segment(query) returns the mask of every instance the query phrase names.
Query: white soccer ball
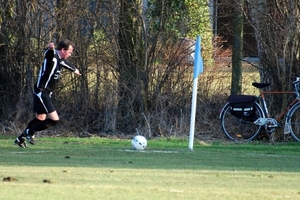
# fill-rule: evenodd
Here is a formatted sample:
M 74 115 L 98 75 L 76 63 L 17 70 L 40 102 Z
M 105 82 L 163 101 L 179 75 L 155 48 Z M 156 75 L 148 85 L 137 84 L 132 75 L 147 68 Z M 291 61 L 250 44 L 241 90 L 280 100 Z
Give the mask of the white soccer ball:
M 131 141 L 131 142 L 133 149 L 138 150 L 144 150 L 146 148 L 147 144 L 147 140 L 144 136 L 138 135 L 134 137 L 133 137 Z

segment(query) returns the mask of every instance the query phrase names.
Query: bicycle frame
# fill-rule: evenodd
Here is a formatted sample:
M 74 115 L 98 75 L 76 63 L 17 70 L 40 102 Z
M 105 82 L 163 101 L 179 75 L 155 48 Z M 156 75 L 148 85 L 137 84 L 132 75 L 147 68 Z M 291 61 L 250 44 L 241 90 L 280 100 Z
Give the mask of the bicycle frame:
M 265 95 L 268 94 L 297 94 L 293 91 L 261 91 L 259 95 L 259 98 L 262 102 L 262 108 L 264 111 L 266 115 L 266 117 L 271 118 L 270 114 L 269 113 L 265 98 Z M 284 118 L 285 114 L 289 111 L 292 106 L 298 102 L 300 102 L 300 98 L 299 100 L 296 96 L 290 104 L 286 106 L 285 110 L 282 112 L 275 118 L 276 120 L 277 121 Z
M 261 108 L 263 110 L 265 117 L 261 118 L 259 118 L 253 123 L 257 125 L 265 126 L 265 130 L 270 133 L 274 132 L 275 128 L 279 127 L 284 124 L 284 134 L 288 134 L 292 131 L 292 135 L 296 140 L 300 141 L 300 140 L 293 130 L 296 125 L 298 122 L 297 123 L 293 122 L 293 128 L 291 126 L 291 119 L 297 108 L 298 108 L 299 111 L 300 100 L 299 91 L 300 81 L 300 77 L 293 77 L 297 80 L 293 82 L 294 90 L 295 91 L 262 91 L 262 88 L 266 87 L 270 85 L 269 83 L 252 83 L 253 86 L 260 89 L 260 93 L 258 97 Z M 273 113 L 270 114 L 266 102 L 266 94 L 270 94 L 272 97 L 274 94 L 281 95 L 289 95 L 288 101 L 286 105 L 284 105 L 285 109 L 274 118 L 272 118 Z M 277 123 L 282 122 L 279 124 Z M 291 96 L 294 95 L 296 96 Z

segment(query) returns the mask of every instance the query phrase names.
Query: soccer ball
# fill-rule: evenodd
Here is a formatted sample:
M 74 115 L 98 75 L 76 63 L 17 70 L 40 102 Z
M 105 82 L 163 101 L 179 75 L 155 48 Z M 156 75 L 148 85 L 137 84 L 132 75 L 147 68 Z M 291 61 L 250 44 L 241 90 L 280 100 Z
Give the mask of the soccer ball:
M 144 150 L 146 148 L 147 144 L 147 140 L 144 136 L 138 135 L 134 137 L 133 137 L 131 141 L 131 142 L 133 149 L 138 150 Z

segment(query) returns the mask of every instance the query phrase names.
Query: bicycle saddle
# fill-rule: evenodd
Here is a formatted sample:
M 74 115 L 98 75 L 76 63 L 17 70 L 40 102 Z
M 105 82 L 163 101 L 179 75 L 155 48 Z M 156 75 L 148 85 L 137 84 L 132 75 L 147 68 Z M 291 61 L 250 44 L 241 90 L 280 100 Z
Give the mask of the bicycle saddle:
M 269 84 L 271 83 L 261 83 L 253 82 L 252 85 L 257 88 L 263 88 L 271 85 Z

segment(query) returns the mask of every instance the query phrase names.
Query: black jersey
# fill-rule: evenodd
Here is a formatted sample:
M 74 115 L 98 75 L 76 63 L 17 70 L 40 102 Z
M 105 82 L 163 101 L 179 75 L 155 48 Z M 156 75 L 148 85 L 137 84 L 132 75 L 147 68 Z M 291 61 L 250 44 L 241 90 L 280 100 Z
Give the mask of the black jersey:
M 55 50 L 48 49 L 44 54 L 44 60 L 40 69 L 38 79 L 35 85 L 35 89 L 40 88 L 48 91 L 51 92 L 56 89 L 56 85 L 60 78 L 62 69 L 63 67 L 69 70 L 74 72 L 76 69 L 68 60 L 61 59 L 59 56 L 57 51 Z

